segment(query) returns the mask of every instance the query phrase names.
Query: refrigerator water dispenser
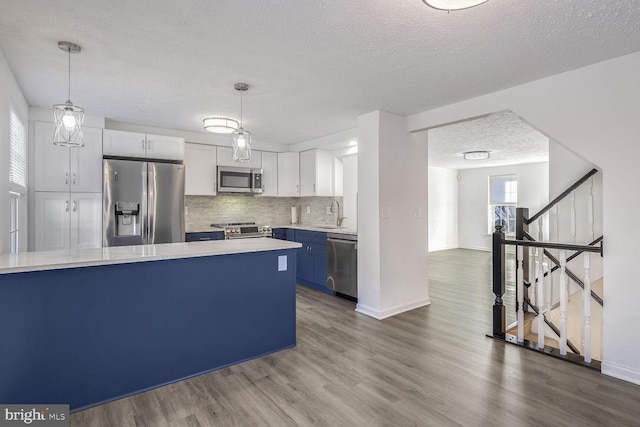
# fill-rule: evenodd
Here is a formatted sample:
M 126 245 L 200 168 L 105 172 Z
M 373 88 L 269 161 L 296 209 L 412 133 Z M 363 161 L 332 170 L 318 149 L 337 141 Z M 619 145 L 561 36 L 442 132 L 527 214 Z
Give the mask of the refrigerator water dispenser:
M 140 205 L 138 202 L 116 202 L 115 208 L 117 221 L 116 232 L 116 236 L 137 236 L 141 235 L 140 223 L 139 219 Z

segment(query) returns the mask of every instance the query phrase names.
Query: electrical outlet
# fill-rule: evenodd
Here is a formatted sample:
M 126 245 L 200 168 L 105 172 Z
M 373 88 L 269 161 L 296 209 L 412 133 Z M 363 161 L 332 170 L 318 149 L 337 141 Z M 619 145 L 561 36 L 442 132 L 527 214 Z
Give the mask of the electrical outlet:
M 331 215 L 332 214 L 331 209 L 330 205 L 329 207 L 328 205 L 326 208 L 326 213 L 327 215 Z
M 184 208 L 184 212 L 185 216 L 188 216 L 189 215 L 188 210 L 188 206 L 185 206 Z
M 312 213 L 311 212 L 310 206 L 307 206 L 306 209 L 306 213 L 308 214 Z

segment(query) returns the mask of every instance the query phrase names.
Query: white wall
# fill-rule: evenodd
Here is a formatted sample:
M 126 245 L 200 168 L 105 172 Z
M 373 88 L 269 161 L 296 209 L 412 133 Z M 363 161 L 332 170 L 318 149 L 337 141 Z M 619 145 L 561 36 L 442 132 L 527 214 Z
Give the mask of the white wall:
M 28 120 L 28 105 L 16 80 L 7 62 L 3 52 L 0 49 L 0 178 L 0 253 L 9 252 L 9 229 L 10 225 L 9 212 L 10 201 L 9 198 L 9 184 L 8 180 L 9 174 L 9 104 L 11 98 L 22 114 L 25 120 Z M 20 229 L 25 232 L 29 232 L 28 231 L 25 223 Z
M 640 287 L 633 278 L 637 275 L 637 243 L 640 239 L 640 229 L 637 225 L 637 214 L 640 210 L 640 198 L 629 192 L 640 180 L 640 168 L 637 164 L 640 153 L 638 138 L 640 134 L 640 87 L 637 77 L 640 73 L 640 52 L 631 54 L 486 95 L 407 117 L 407 130 L 416 131 L 496 111 L 511 110 L 542 132 L 601 168 L 603 172 L 603 227 L 605 236 L 604 273 L 606 279 L 603 334 L 603 373 L 640 384 L 640 335 L 621 332 L 630 327 L 640 323 L 640 314 L 636 301 L 640 300 Z
M 358 207 L 357 205 L 358 201 L 358 159 L 357 155 L 351 155 L 342 158 L 343 174 L 343 215 L 345 218 L 343 225 L 349 229 L 357 229 L 358 227 L 357 217 Z
M 411 135 L 405 131 L 405 118 L 380 111 L 360 116 L 358 120 L 358 234 L 359 244 L 358 273 L 358 304 L 356 310 L 373 317 L 380 319 L 429 304 L 427 267 L 428 211 L 427 189 L 428 183 L 427 150 L 427 132 Z
M 429 252 L 457 248 L 458 246 L 458 217 L 459 213 L 458 206 L 458 170 L 445 168 L 434 167 L 430 167 L 428 173 L 428 200 L 429 234 L 428 238 L 429 246 Z
M 488 186 L 489 177 L 499 175 L 516 175 L 518 182 L 518 206 L 529 208 L 530 215 L 534 214 L 548 203 L 549 199 L 549 165 L 546 161 L 541 163 L 523 164 L 509 166 L 465 169 L 459 171 L 460 178 L 459 185 L 459 229 L 458 241 L 461 248 L 481 250 L 491 250 L 491 237 L 489 233 Z

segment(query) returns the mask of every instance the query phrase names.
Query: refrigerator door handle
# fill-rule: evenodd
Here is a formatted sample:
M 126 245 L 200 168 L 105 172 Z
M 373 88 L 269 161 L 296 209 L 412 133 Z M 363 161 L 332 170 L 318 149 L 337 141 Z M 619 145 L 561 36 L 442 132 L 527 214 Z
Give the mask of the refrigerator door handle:
M 156 164 L 149 162 L 147 168 L 148 166 L 147 188 L 148 194 L 147 198 L 148 202 L 147 210 L 148 220 L 148 235 L 147 244 L 155 244 L 155 217 L 157 201 L 157 181 Z

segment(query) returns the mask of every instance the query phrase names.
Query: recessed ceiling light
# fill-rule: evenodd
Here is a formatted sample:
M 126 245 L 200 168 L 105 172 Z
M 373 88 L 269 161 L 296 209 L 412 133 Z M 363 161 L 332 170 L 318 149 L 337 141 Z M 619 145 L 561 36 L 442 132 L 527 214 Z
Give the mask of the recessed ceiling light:
M 482 160 L 487 159 L 490 157 L 490 153 L 487 151 L 467 151 L 469 152 L 464 152 L 463 155 L 465 160 Z
M 489 0 L 422 0 L 425 4 L 436 9 L 449 11 L 452 10 L 457 10 L 470 8 L 484 3 Z

